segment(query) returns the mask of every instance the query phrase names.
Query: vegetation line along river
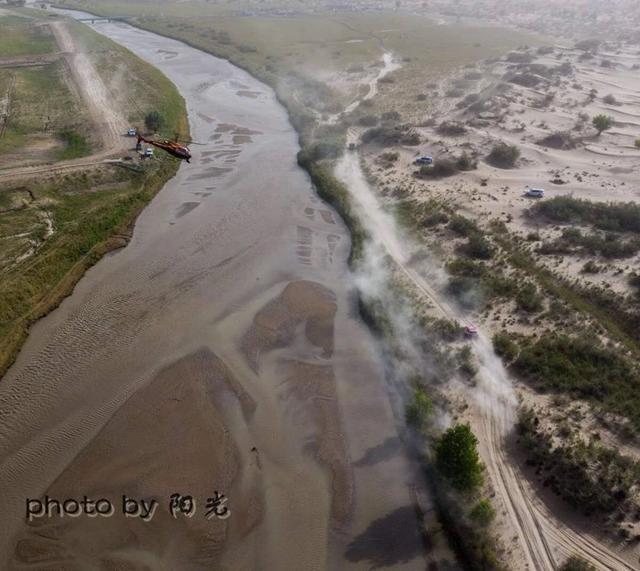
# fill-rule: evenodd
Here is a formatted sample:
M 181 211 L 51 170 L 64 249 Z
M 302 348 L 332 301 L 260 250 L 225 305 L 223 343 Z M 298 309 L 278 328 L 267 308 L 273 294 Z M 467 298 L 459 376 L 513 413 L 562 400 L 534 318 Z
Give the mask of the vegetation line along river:
M 401 569 L 422 569 L 425 565 L 412 497 L 412 467 L 400 445 L 378 349 L 357 315 L 347 260 L 350 249 L 349 233 L 334 211 L 318 199 L 306 173 L 296 165 L 297 135 L 272 90 L 231 64 L 180 43 L 122 23 L 98 23 L 92 27 L 163 71 L 186 99 L 194 145 L 192 165 L 184 165 L 139 217 L 130 245 L 95 265 L 58 309 L 35 325 L 17 360 L 0 384 L 0 480 L 3 486 L 3 525 L 0 531 L 0 560 L 10 569 L 31 563 L 91 566 L 141 564 L 157 569 L 219 567 L 251 570 L 259 560 L 265 569 L 354 568 L 373 565 Z M 59 498 L 106 497 L 118 503 L 122 495 L 158 499 L 162 505 L 150 523 L 134 518 L 43 520 L 24 525 L 24 499 L 46 495 Z M 165 502 L 175 491 L 206 499 L 216 488 L 228 496 L 233 516 L 226 520 L 172 519 Z M 379 542 L 380 537 L 403 537 L 402 541 Z

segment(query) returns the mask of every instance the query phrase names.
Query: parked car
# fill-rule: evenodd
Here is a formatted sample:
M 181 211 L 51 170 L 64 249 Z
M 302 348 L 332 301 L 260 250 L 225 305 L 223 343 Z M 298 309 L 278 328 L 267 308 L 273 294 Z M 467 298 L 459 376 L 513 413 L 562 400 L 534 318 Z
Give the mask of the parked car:
M 430 156 L 422 156 L 418 158 L 415 161 L 416 164 L 427 165 L 432 165 L 433 163 L 433 158 Z
M 544 189 L 540 188 L 530 188 L 525 192 L 525 196 L 533 198 L 540 198 L 544 197 L 544 193 L 545 193 Z
M 127 132 L 127 136 L 132 137 L 138 136 L 137 135 L 137 130 L 134 128 L 129 128 Z

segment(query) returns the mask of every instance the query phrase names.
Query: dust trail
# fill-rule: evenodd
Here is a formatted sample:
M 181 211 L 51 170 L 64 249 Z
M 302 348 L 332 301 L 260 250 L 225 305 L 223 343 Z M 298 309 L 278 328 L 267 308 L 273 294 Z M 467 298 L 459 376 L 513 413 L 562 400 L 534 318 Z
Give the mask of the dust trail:
M 431 260 L 421 257 L 419 264 L 412 262 L 412 255 L 418 247 L 398 226 L 393 216 L 383 208 L 368 183 L 361 167 L 358 154 L 347 151 L 336 166 L 336 176 L 346 185 L 354 199 L 354 205 L 358 210 L 359 217 L 371 238 L 365 249 L 365 261 L 356 279 L 359 288 L 366 295 L 376 295 L 384 300 L 385 293 L 382 289 L 388 271 L 384 263 L 384 256 L 388 256 L 407 277 L 433 304 L 445 318 L 465 322 L 465 314 L 448 302 L 440 291 L 446 280 L 445 272 Z M 513 388 L 502 362 L 495 354 L 488 339 L 481 332 L 471 345 L 478 364 L 477 383 L 471 393 L 481 408 L 494 419 L 504 434 L 514 425 L 517 401 Z M 400 331 L 410 334 L 403 315 L 393 315 L 394 323 Z M 356 132 L 351 130 L 348 143 L 355 142 Z M 411 339 L 405 339 L 405 345 L 409 347 L 413 344 Z

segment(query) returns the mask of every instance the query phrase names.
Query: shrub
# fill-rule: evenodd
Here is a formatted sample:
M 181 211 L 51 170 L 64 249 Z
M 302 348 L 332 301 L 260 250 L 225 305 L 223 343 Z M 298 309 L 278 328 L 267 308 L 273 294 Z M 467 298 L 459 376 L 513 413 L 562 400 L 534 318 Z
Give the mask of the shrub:
M 472 258 L 484 260 L 490 260 L 493 256 L 494 251 L 490 242 L 483 236 L 479 233 L 474 233 L 469 236 L 468 241 L 462 248 L 463 253 Z
M 603 98 L 603 102 L 609 105 L 619 105 L 619 103 L 613 94 L 608 94 Z
M 499 143 L 494 146 L 487 157 L 487 161 L 494 166 L 501 168 L 510 168 L 514 167 L 520 155 L 520 151 L 516 146 L 503 143 Z
M 569 132 L 557 132 L 549 135 L 538 141 L 537 144 L 542 146 L 562 150 L 574 149 L 576 146 L 576 142 Z
M 559 571 L 598 571 L 595 567 L 580 557 L 573 555 L 560 567 Z
M 516 302 L 519 309 L 529 313 L 535 313 L 540 312 L 543 308 L 543 299 L 535 285 L 529 282 L 520 288 L 516 296 Z
M 366 115 L 364 116 L 359 118 L 358 120 L 358 124 L 365 127 L 373 127 L 377 125 L 378 123 L 378 119 L 376 116 L 372 115 Z
M 395 122 L 400 121 L 401 117 L 400 113 L 396 111 L 390 111 L 382 114 L 382 120 L 384 121 L 391 122 Z
M 418 172 L 420 177 L 429 178 L 442 178 L 455 175 L 458 171 L 457 163 L 452 160 L 448 159 L 439 159 L 432 165 L 422 165 Z
M 518 354 L 518 346 L 512 339 L 511 335 L 505 331 L 494 334 L 492 341 L 494 350 L 497 355 L 509 362 L 514 360 Z
M 405 411 L 405 418 L 407 425 L 419 430 L 424 426 L 429 419 L 433 411 L 433 404 L 431 399 L 424 389 L 420 387 L 415 389 L 412 400 L 407 405 Z
M 153 132 L 157 132 L 161 130 L 165 123 L 163 116 L 157 111 L 151 111 L 145 115 L 144 122 L 147 130 Z
M 471 519 L 481 526 L 484 527 L 488 526 L 495 517 L 496 513 L 489 500 L 483 499 L 478 501 L 472 509 L 469 515 Z
M 437 133 L 447 136 L 460 136 L 466 134 L 467 130 L 465 126 L 460 123 L 456 122 L 449 122 L 445 121 L 440 124 L 437 129 Z
M 467 237 L 474 233 L 480 232 L 476 223 L 472 220 L 461 215 L 455 215 L 451 217 L 448 225 L 451 230 L 460 235 Z

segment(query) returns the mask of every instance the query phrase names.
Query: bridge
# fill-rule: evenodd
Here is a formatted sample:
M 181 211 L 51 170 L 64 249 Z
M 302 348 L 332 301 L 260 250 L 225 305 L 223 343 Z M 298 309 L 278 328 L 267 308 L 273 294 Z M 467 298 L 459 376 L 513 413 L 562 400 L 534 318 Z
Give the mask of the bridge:
M 101 22 L 126 22 L 131 18 L 127 17 L 104 17 L 94 16 L 96 17 L 77 18 L 76 20 L 80 22 L 96 23 Z

